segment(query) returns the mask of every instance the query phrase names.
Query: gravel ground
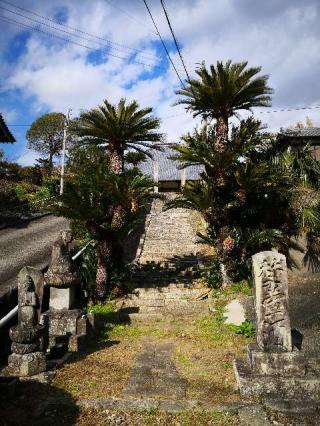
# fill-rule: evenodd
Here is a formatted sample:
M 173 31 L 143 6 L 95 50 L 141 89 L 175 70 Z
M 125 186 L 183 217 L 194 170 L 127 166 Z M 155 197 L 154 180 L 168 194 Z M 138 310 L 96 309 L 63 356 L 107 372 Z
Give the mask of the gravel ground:
M 6 292 L 10 286 L 15 285 L 15 278 L 20 269 L 25 266 L 32 266 L 42 268 L 48 263 L 50 256 L 52 245 L 61 230 L 68 226 L 68 222 L 66 219 L 52 216 L 47 216 L 39 219 L 24 223 L 4 229 L 0 231 L 0 297 Z

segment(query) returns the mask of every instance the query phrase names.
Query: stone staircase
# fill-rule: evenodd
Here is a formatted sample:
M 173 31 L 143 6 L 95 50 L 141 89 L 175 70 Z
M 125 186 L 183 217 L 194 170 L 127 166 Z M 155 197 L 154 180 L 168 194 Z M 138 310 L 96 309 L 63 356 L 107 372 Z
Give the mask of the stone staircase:
M 205 304 L 201 299 L 208 291 L 199 280 L 199 268 L 201 261 L 201 246 L 197 244 L 196 227 L 194 216 L 194 212 L 181 208 L 166 210 L 164 208 L 166 202 L 173 199 L 177 194 L 171 193 L 167 194 L 160 194 L 161 198 L 154 200 L 149 214 L 146 220 L 145 232 L 141 238 L 136 258 L 136 266 L 132 275 L 130 285 L 134 290 L 119 302 L 120 312 L 127 317 L 130 321 L 139 320 L 153 319 L 175 314 L 195 311 Z
M 169 193 L 165 195 L 161 194 L 163 198 L 154 200 L 146 222 L 146 228 L 145 233 L 142 237 L 140 244 L 140 248 L 136 260 L 140 264 L 145 264 L 149 262 L 153 262 L 162 264 L 171 260 L 179 258 L 183 260 L 186 256 L 190 262 L 190 257 L 196 260 L 196 256 L 199 251 L 199 245 L 196 244 L 196 238 L 195 224 L 192 223 L 192 213 L 190 210 L 178 208 L 176 209 L 164 210 L 164 206 L 166 202 L 172 200 L 177 195 L 173 193 Z

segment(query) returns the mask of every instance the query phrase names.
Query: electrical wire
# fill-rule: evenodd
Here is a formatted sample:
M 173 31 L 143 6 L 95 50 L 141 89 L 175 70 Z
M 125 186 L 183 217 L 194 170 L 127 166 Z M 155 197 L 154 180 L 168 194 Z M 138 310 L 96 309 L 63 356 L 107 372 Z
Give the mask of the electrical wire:
M 179 45 L 173 29 L 172 25 L 170 21 L 166 7 L 164 3 L 164 0 L 161 0 L 161 3 L 168 25 L 174 41 L 176 48 L 180 58 L 187 77 L 188 81 L 190 81 L 190 79 L 187 68 L 184 61 Z
M 148 5 L 146 0 L 143 0 L 143 1 L 151 19 L 156 30 L 157 34 L 160 39 L 166 53 L 167 57 L 168 57 L 173 68 L 175 72 L 183 87 L 185 87 L 184 84 L 183 80 L 182 80 L 172 59 L 166 46 L 162 37 L 156 24 L 150 9 Z
M 140 25 L 144 25 L 146 24 L 139 20 L 138 20 L 133 16 L 125 11 L 125 10 L 116 5 L 111 1 L 109 0 L 105 0 L 108 4 L 121 12 L 134 21 Z M 151 34 L 156 35 L 157 35 L 156 32 L 155 32 L 150 29 L 151 30 L 148 30 Z
M 42 15 L 38 14 L 27 9 L 16 6 L 4 0 L 0 0 L 0 1 L 8 4 L 12 7 L 19 9 L 52 23 L 58 25 L 63 28 L 60 28 L 46 23 L 25 15 L 14 10 L 11 10 L 0 5 L 0 9 L 36 23 L 47 27 L 54 30 L 59 31 L 74 37 L 78 38 L 104 46 L 107 44 L 113 49 L 120 51 L 124 49 L 129 51 L 133 51 L 139 54 L 147 59 L 158 59 L 155 55 L 147 54 L 142 50 L 129 47 L 95 35 L 89 33 L 73 27 L 68 26 Z M 62 29 L 66 28 L 72 31 L 88 36 L 97 40 L 91 40 L 86 37 L 72 33 L 72 32 Z
M 317 106 L 309 107 L 305 107 L 291 108 L 283 109 L 268 111 L 258 111 L 255 113 L 260 114 L 265 114 L 286 112 L 290 112 L 302 110 L 307 110 L 320 109 L 320 105 L 315 105 Z M 185 115 L 187 113 L 181 113 L 177 114 L 174 114 L 162 117 L 159 118 L 162 120 L 169 119 Z M 29 127 L 32 125 L 30 124 L 8 124 L 9 127 Z
M 105 51 L 109 49 L 100 49 L 82 44 L 69 38 L 65 38 L 51 32 L 43 30 L 39 27 L 31 26 L 7 17 L 2 15 L 0 15 L 0 19 L 1 19 L 9 23 L 12 23 L 44 34 L 48 36 L 56 38 L 68 43 L 70 43 L 87 49 L 92 51 L 101 50 Z M 131 59 L 133 63 L 134 62 L 143 66 L 151 68 L 156 68 L 159 66 L 155 66 L 139 61 L 135 59 Z M 108 56 L 109 56 L 122 60 L 126 60 L 126 61 L 130 58 L 117 55 L 116 55 L 107 51 Z
M 291 108 L 284 108 L 276 110 L 266 110 L 253 112 L 253 114 L 251 115 L 258 114 L 269 114 L 273 113 L 290 112 L 304 110 L 311 110 L 320 109 L 320 105 L 316 105 L 314 106 L 301 107 Z M 184 115 L 186 113 L 180 113 L 178 114 L 171 115 L 164 117 L 161 118 L 163 119 L 167 119 L 176 117 Z

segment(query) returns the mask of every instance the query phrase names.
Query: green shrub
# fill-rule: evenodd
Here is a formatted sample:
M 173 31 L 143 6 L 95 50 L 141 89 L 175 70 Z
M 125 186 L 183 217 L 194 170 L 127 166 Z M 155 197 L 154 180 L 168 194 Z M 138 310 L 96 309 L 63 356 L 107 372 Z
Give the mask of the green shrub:
M 43 184 L 48 190 L 51 197 L 59 195 L 60 191 L 60 176 L 56 175 L 50 175 L 52 176 L 48 176 L 43 179 Z
M 22 200 L 28 199 L 28 197 L 29 195 L 34 193 L 38 190 L 38 186 L 35 185 L 27 182 L 20 182 L 15 185 L 15 191 L 18 198 Z
M 248 320 L 245 320 L 240 326 L 232 325 L 228 326 L 237 334 L 239 334 L 243 335 L 248 338 L 256 337 L 255 336 L 255 324 Z
M 27 202 L 19 198 L 16 191 L 16 183 L 12 182 L 5 179 L 0 179 L 0 213 L 3 215 L 15 213 L 25 213 L 29 210 L 29 206 Z
M 90 244 L 84 251 L 77 259 L 77 261 L 82 279 L 81 281 L 82 283 L 83 289 L 87 291 L 90 300 L 94 294 L 95 290 L 96 282 L 96 268 L 97 270 L 96 251 L 94 245 Z M 77 251 L 81 249 L 79 246 Z
M 208 287 L 211 288 L 217 288 L 221 287 L 222 283 L 222 277 L 220 263 L 216 258 L 212 263 L 204 268 L 202 272 L 202 276 L 205 280 Z

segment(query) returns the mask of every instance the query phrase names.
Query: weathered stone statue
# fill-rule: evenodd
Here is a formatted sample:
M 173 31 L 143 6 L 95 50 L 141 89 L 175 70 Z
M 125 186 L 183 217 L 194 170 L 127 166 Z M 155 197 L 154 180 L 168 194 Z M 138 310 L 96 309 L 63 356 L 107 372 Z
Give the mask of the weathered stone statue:
M 70 230 L 63 230 L 60 236 L 54 244 L 53 247 L 50 267 L 45 275 L 46 282 L 51 286 L 55 287 L 64 288 L 79 284 L 80 280 L 79 274 L 76 268 L 69 251 L 69 244 L 72 242 L 73 238 L 72 234 Z
M 80 275 L 73 261 L 69 251 L 69 245 L 72 241 L 74 239 L 70 230 L 63 230 L 53 246 L 50 266 L 45 276 L 45 280 L 50 286 L 50 309 L 57 310 L 71 309 L 73 307 L 75 300 L 75 288 L 81 281 Z
M 318 375 L 311 372 L 313 368 L 308 369 L 308 361 L 303 352 L 294 347 L 292 342 L 289 311 L 289 301 L 286 259 L 284 255 L 273 251 L 265 251 L 252 256 L 252 262 L 254 286 L 254 298 L 256 321 L 256 344 L 248 344 L 248 361 L 235 360 L 234 368 L 240 391 L 243 396 L 265 396 L 269 398 L 299 399 L 301 398 L 320 399 L 320 381 Z
M 40 339 L 44 331 L 44 326 L 39 324 L 39 315 L 38 308 L 40 303 L 39 298 L 36 292 L 36 287 L 33 278 L 27 272 L 27 267 L 20 272 L 18 279 L 18 325 L 11 328 L 9 333 L 12 341 L 11 349 L 13 353 L 9 357 L 9 368 L 12 373 L 21 376 L 30 376 L 45 371 L 46 367 L 46 360 L 45 355 L 42 351 Z

